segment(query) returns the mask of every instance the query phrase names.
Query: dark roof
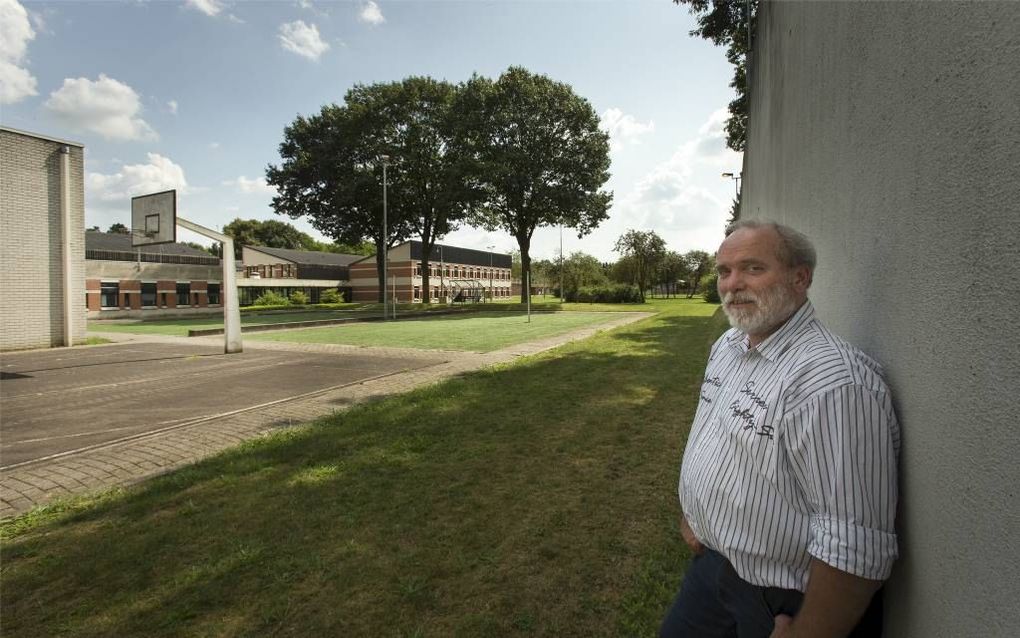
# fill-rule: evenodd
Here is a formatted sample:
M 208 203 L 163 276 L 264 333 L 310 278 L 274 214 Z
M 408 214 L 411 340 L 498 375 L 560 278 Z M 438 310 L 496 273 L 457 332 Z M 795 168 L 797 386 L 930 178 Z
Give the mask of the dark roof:
M 96 251 L 121 252 L 137 253 L 139 249 L 132 246 L 130 234 L 108 233 L 96 231 L 85 231 L 85 250 Z M 140 247 L 140 253 L 148 254 L 182 255 L 200 257 L 215 257 L 209 253 L 181 243 L 170 243 Z
M 443 261 L 456 264 L 462 264 L 478 266 L 489 266 L 503 268 L 511 268 L 512 262 L 511 254 L 498 253 L 446 245 L 434 244 L 430 261 L 437 262 Z M 410 257 L 412 261 L 420 261 L 424 252 L 422 242 L 412 240 L 404 243 L 410 244 Z M 360 258 L 361 261 L 375 261 L 375 255 Z
M 354 262 L 362 259 L 364 255 L 353 255 L 320 251 L 308 251 L 263 247 L 265 246 L 244 246 L 247 248 L 302 265 L 329 266 L 347 266 Z

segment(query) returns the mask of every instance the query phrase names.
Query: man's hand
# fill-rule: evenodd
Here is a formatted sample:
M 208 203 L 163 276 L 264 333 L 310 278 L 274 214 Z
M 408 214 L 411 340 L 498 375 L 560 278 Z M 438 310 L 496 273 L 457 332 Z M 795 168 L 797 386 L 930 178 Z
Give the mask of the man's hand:
M 695 555 L 701 555 L 704 551 L 704 546 L 698 539 L 688 524 L 685 517 L 681 511 L 681 533 L 685 542 Z
M 775 617 L 775 626 L 770 638 L 844 638 L 853 630 L 883 582 L 861 578 L 834 568 L 812 557 L 808 585 L 802 605 L 795 618 L 782 614 Z
M 770 634 L 770 638 L 785 638 L 791 635 L 792 617 L 784 614 L 781 614 L 775 617 L 775 623 L 773 632 Z

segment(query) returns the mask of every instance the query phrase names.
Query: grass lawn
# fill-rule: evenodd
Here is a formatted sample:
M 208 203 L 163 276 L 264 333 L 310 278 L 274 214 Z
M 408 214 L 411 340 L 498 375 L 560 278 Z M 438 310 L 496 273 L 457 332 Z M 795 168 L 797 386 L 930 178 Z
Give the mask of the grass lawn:
M 244 339 L 275 341 L 417 348 L 485 352 L 515 344 L 540 339 L 579 328 L 605 322 L 612 318 L 604 314 L 579 312 L 553 312 L 533 313 L 529 323 L 525 312 L 500 313 L 491 311 L 400 320 L 386 323 L 358 323 L 345 325 L 248 334 Z
M 284 431 L 127 490 L 40 510 L 0 525 L 4 561 L 0 577 L 4 634 L 11 636 L 654 636 L 689 559 L 677 529 L 675 488 L 681 452 L 695 408 L 708 347 L 724 325 L 702 301 L 661 301 L 650 304 L 662 312 L 652 318 L 535 356 L 381 401 L 360 405 L 308 426 Z

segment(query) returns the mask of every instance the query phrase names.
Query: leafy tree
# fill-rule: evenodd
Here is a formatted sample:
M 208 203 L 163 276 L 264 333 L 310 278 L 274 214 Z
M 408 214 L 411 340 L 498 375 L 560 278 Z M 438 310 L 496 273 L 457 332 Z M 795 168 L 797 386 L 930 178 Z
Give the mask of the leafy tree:
M 608 135 L 599 129 L 599 120 L 591 104 L 575 94 L 570 86 L 519 67 L 510 67 L 495 81 L 479 76 L 472 77 L 463 88 L 455 105 L 458 137 L 468 156 L 464 176 L 478 193 L 480 205 L 473 210 L 471 221 L 490 231 L 500 229 L 515 237 L 520 250 L 523 272 L 531 272 L 530 243 L 536 227 L 561 225 L 575 229 L 582 238 L 607 218 L 612 193 L 600 190 L 609 177 Z M 522 287 L 522 302 L 527 301 L 530 291 Z
M 667 251 L 660 262 L 657 274 L 657 283 L 664 287 L 667 295 L 676 293 L 677 285 L 689 276 L 689 272 L 687 260 L 680 254 L 674 251 Z
M 276 211 L 294 217 L 308 215 L 315 226 L 341 243 L 356 244 L 367 238 L 374 241 L 382 295 L 382 265 L 386 249 L 416 234 L 423 244 L 422 269 L 424 302 L 428 302 L 431 289 L 426 263 L 437 240 L 455 228 L 468 213 L 476 193 L 462 173 L 465 166 L 454 132 L 456 125 L 452 110 L 458 88 L 449 83 L 422 77 L 411 77 L 398 82 L 356 85 L 346 93 L 344 106 L 327 105 L 317 117 L 299 118 L 285 130 L 285 140 L 280 148 L 284 164 L 267 169 L 267 181 L 277 187 L 281 194 L 273 200 Z M 383 247 L 381 226 L 382 168 L 384 160 L 388 169 L 387 245 Z
M 730 117 L 726 125 L 727 143 L 730 148 L 739 152 L 745 149 L 748 117 L 748 100 L 747 67 L 752 35 L 755 30 L 759 0 L 673 0 L 676 5 L 687 5 L 690 13 L 696 16 L 699 27 L 689 33 L 712 41 L 715 45 L 725 45 L 727 49 L 727 59 L 734 67 L 734 77 L 730 84 L 736 92 L 736 97 L 729 105 Z
M 632 263 L 632 283 L 638 287 L 641 303 L 645 301 L 644 292 L 659 262 L 665 254 L 666 250 L 664 241 L 655 231 L 639 231 L 631 229 L 619 237 L 614 247 L 615 251 L 630 259 Z
M 124 224 L 118 222 L 111 225 L 107 231 L 108 233 L 125 234 L 130 234 L 130 229 Z
M 687 268 L 689 275 L 687 294 L 688 299 L 692 298 L 697 292 L 699 284 L 704 276 L 712 271 L 715 267 L 715 258 L 705 251 L 695 250 L 684 253 L 683 257 L 687 264 Z
M 343 106 L 333 104 L 324 106 L 319 114 L 309 117 L 300 116 L 284 130 L 284 140 L 278 149 L 283 160 L 280 165 L 267 167 L 267 182 L 277 188 L 279 194 L 272 199 L 275 212 L 294 218 L 308 217 L 315 228 L 338 243 L 358 244 L 367 239 L 374 243 L 377 264 L 379 302 L 383 300 L 385 285 L 383 278 L 383 261 L 389 248 L 407 239 L 412 234 L 412 228 L 396 193 L 399 189 L 396 184 L 389 190 L 391 203 L 388 207 L 386 240 L 384 245 L 382 228 L 383 158 L 390 150 L 386 143 L 386 118 L 376 103 L 367 105 L 358 96 L 359 86 L 347 93 L 347 103 Z
M 574 252 L 563 262 L 564 297 L 567 301 L 576 299 L 577 292 L 580 288 L 590 286 L 600 286 L 608 283 L 608 278 L 602 264 L 593 256 L 580 252 Z
M 196 242 L 184 242 L 184 244 L 190 247 L 210 254 L 219 257 L 219 252 L 218 248 L 219 244 L 218 242 L 211 246 L 207 246 L 200 244 Z
M 543 259 L 544 260 L 537 260 L 532 262 L 532 285 L 541 285 L 545 291 L 552 287 L 559 287 L 559 281 L 558 277 L 559 269 L 558 264 L 551 261 Z
M 223 233 L 232 237 L 235 244 L 235 257 L 241 259 L 243 245 L 302 250 L 317 250 L 320 243 L 310 236 L 287 223 L 276 220 L 235 219 L 223 227 Z
M 609 273 L 609 278 L 612 282 L 631 284 L 635 281 L 635 266 L 634 259 L 628 255 L 624 255 L 610 266 Z

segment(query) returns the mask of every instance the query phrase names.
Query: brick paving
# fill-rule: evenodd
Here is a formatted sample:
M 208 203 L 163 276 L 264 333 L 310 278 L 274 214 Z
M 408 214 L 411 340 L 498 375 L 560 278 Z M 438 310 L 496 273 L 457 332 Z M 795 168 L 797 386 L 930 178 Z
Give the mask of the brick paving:
M 58 498 L 130 485 L 195 462 L 277 429 L 302 424 L 347 408 L 362 401 L 398 394 L 458 375 L 540 352 L 648 317 L 651 313 L 614 314 L 610 321 L 563 334 L 486 353 L 443 351 L 444 362 L 403 372 L 388 374 L 315 392 L 296 398 L 248 408 L 223 416 L 193 420 L 175 428 L 134 437 L 71 455 L 39 461 L 0 471 L 0 519 L 14 516 Z M 435 359 L 435 351 L 331 345 L 247 341 L 244 348 L 332 354 L 372 354 L 410 358 Z M 180 342 L 181 336 L 102 334 L 115 341 Z M 223 337 L 187 338 L 189 344 L 220 345 Z

